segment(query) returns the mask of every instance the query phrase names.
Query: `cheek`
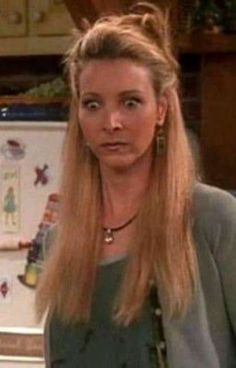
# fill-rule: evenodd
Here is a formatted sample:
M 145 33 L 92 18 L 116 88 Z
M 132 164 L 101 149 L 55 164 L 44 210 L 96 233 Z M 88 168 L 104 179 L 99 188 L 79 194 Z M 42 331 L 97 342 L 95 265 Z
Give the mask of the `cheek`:
M 143 142 L 143 145 L 149 147 L 151 145 L 155 138 L 155 131 L 154 127 L 149 127 L 149 129 L 146 129 L 146 131 L 141 138 Z
M 82 109 L 82 111 L 78 113 L 80 127 L 84 136 L 88 140 L 92 139 L 92 140 L 96 139 L 97 133 L 98 135 L 101 128 L 101 117 L 97 114 L 89 114 L 85 112 Z
M 131 133 L 132 137 L 133 145 L 133 152 L 139 155 L 141 155 L 147 151 L 152 145 L 153 142 L 155 138 L 155 132 L 153 128 L 149 126 L 143 126 L 145 127 L 141 127 L 141 129 L 137 129 Z
M 145 126 L 146 138 L 149 142 L 153 141 L 153 140 L 155 137 L 156 136 L 157 122 L 156 112 L 155 111 L 151 111 L 149 116 L 147 118 Z
M 156 121 L 152 118 L 151 120 L 149 116 L 149 120 L 147 117 L 147 119 L 139 120 L 139 123 L 138 123 L 133 131 L 133 135 L 134 135 L 141 145 L 148 145 L 155 139 L 156 131 Z

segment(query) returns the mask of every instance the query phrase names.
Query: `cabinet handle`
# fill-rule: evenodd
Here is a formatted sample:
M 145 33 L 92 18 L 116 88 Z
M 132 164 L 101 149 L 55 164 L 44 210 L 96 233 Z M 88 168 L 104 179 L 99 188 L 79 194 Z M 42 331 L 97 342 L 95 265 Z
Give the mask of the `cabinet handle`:
M 45 16 L 45 12 L 41 11 L 35 11 L 34 13 L 33 11 L 32 18 L 33 22 L 38 23 L 42 22 L 43 21 Z
M 22 15 L 21 13 L 17 11 L 14 11 L 10 13 L 8 17 L 8 20 L 10 24 L 20 24 L 22 21 Z

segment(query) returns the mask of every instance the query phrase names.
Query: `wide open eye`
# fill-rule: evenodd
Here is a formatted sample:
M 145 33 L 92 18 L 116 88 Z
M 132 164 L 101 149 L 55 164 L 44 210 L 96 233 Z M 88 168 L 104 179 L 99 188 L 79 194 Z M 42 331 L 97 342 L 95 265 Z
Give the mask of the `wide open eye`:
M 98 101 L 90 99 L 86 99 L 88 100 L 83 100 L 82 103 L 82 107 L 87 109 L 91 111 L 97 110 L 100 107 L 100 103 Z
M 135 97 L 129 97 L 131 98 L 126 98 L 124 101 L 124 103 L 125 107 L 130 108 L 134 108 L 138 106 L 139 104 L 140 106 L 141 100 L 142 99 Z

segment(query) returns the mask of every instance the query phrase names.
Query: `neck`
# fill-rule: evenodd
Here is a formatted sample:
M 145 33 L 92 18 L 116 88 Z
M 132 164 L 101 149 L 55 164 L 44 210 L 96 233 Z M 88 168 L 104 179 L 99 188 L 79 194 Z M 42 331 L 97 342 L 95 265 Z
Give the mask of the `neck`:
M 104 224 L 112 227 L 116 227 L 135 215 L 141 206 L 149 184 L 151 163 L 145 163 L 123 171 L 113 170 L 106 167 L 101 167 L 101 172 L 103 196 L 103 220 Z

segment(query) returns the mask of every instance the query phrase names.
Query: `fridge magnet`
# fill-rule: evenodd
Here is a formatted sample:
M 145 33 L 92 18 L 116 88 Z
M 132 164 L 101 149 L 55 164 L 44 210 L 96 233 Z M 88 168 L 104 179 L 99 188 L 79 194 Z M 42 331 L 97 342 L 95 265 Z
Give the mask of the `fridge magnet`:
M 43 266 L 43 262 L 48 256 L 51 244 L 52 243 L 47 240 L 52 227 L 52 226 L 56 224 L 58 220 L 59 206 L 59 195 L 56 193 L 51 193 L 48 197 L 45 209 L 43 214 L 42 219 L 38 227 L 38 231 L 32 241 L 32 245 L 27 254 L 25 269 L 23 274 L 17 276 L 18 280 L 24 285 L 30 288 L 36 288 Z
M 45 185 L 48 183 L 49 179 L 49 174 L 48 170 L 49 168 L 47 164 L 43 164 L 45 165 L 42 167 L 36 166 L 34 170 L 36 175 L 36 177 L 34 181 L 34 186 L 37 186 L 38 184 Z
M 8 139 L 0 148 L 0 150 L 2 154 L 6 159 L 15 160 L 19 160 L 24 158 L 25 156 L 25 144 L 18 139 Z
M 3 233 L 15 233 L 19 231 L 20 225 L 20 176 L 18 167 L 8 166 L 2 166 L 1 169 L 1 225 Z
M 59 204 L 60 206 L 59 199 L 59 194 L 57 193 L 51 193 L 48 197 L 45 209 L 43 214 L 42 223 L 47 225 L 50 226 L 56 223 L 57 223 L 59 214 Z
M 11 277 L 9 276 L 4 275 L 0 275 L 0 304 L 6 304 L 11 302 L 12 294 L 12 286 Z

